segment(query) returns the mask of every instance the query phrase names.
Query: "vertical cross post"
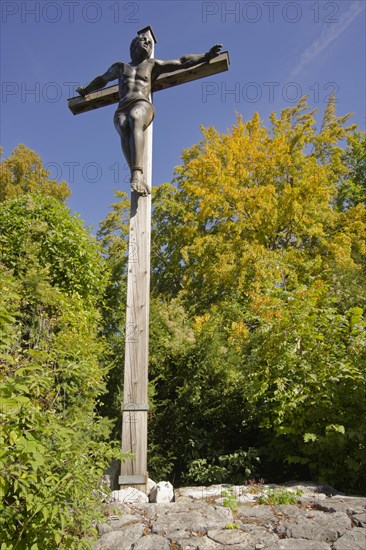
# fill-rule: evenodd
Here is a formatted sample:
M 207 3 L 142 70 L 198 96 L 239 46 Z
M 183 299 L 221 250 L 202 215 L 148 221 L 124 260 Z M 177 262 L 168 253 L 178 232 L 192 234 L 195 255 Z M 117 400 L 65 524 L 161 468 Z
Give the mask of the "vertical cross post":
M 121 464 L 121 474 L 119 478 L 119 485 L 124 486 L 128 485 L 145 492 L 148 477 L 147 466 L 147 428 L 148 406 L 148 355 L 149 321 L 150 267 L 151 215 L 151 194 L 144 196 L 132 190 L 130 217 L 126 318 L 124 380 L 124 392 L 122 408 L 122 452 L 131 451 L 134 460 L 127 460 Z M 144 176 L 148 185 L 152 188 L 152 123 L 145 131 L 145 143 L 143 169 Z M 137 33 L 149 33 L 153 44 L 157 41 L 149 28 L 145 28 Z

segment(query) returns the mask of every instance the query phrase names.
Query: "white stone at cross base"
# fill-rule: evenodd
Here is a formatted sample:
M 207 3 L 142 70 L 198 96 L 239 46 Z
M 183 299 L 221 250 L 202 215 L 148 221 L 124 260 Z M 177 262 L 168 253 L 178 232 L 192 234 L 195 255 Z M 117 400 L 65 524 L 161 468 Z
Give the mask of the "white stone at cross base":
M 174 491 L 173 487 L 171 483 L 166 481 L 158 482 L 150 491 L 149 496 L 149 501 L 152 503 L 168 503 L 174 501 Z

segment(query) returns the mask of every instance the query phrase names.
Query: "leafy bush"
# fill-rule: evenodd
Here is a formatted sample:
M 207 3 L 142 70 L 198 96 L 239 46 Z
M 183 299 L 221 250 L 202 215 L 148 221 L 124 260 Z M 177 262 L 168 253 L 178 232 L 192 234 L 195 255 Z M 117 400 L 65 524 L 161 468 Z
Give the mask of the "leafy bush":
M 206 485 L 217 483 L 242 483 L 246 480 L 250 479 L 258 473 L 259 458 L 257 450 L 251 448 L 247 451 L 239 450 L 232 454 L 219 456 L 216 460 L 212 460 L 210 464 L 206 458 L 193 460 L 189 465 L 188 471 L 185 477 L 187 482 L 194 482 Z
M 55 199 L 33 195 L 28 195 L 0 204 L 0 418 L 2 426 L 0 460 L 0 527 L 2 548 L 19 550 L 59 548 L 89 548 L 95 533 L 93 522 L 101 512 L 100 478 L 103 471 L 113 457 L 120 457 L 120 451 L 108 443 L 110 422 L 98 416 L 96 409 L 101 394 L 105 389 L 106 367 L 101 367 L 106 344 L 99 335 L 100 315 L 97 306 L 102 301 L 107 277 L 99 248 L 76 217 L 71 217 L 67 208 Z
M 26 276 L 28 288 L 31 284 L 37 285 L 42 277 L 47 277 L 49 284 L 69 294 L 77 293 L 84 302 L 95 304 L 103 295 L 106 283 L 106 271 L 99 247 L 91 235 L 85 229 L 81 220 L 76 216 L 71 216 L 68 208 L 54 199 L 40 195 L 29 194 L 1 204 L 0 229 L 2 253 L 2 261 L 4 265 L 13 271 L 14 275 L 22 279 Z

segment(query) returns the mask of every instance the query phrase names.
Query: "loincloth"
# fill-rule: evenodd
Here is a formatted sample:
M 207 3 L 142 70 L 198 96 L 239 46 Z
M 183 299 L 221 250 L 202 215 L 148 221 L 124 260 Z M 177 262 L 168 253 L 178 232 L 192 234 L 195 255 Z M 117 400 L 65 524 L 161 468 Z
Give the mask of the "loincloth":
M 141 102 L 146 102 L 151 106 L 153 113 L 153 119 L 155 115 L 155 110 L 153 104 L 147 99 L 139 97 L 135 98 L 133 98 L 126 101 L 125 100 L 121 100 L 117 109 L 115 112 L 114 116 L 115 120 L 116 118 L 120 113 L 127 114 L 128 114 L 131 109 L 136 103 Z

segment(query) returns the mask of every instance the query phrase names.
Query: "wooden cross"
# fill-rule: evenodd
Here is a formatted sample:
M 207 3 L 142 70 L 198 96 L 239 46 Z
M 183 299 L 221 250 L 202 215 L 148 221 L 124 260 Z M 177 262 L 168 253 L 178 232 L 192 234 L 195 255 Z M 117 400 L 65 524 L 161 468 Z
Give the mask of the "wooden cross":
M 148 477 L 147 466 L 147 433 L 148 399 L 148 348 L 149 326 L 151 204 L 151 195 L 144 196 L 132 190 L 131 198 L 128 270 L 124 378 L 124 397 L 122 409 L 122 452 L 131 451 L 135 459 L 122 463 L 119 486 L 132 486 L 145 492 Z M 151 91 L 154 92 L 228 70 L 229 64 L 228 52 L 224 52 L 207 62 L 158 77 Z M 117 84 L 89 94 L 86 98 L 75 97 L 68 100 L 68 106 L 74 115 L 119 102 L 119 90 Z M 152 180 L 152 123 L 145 131 L 145 141 L 143 173 L 150 188 Z M 136 34 L 148 34 L 153 44 L 157 42 L 151 27 L 145 27 Z

